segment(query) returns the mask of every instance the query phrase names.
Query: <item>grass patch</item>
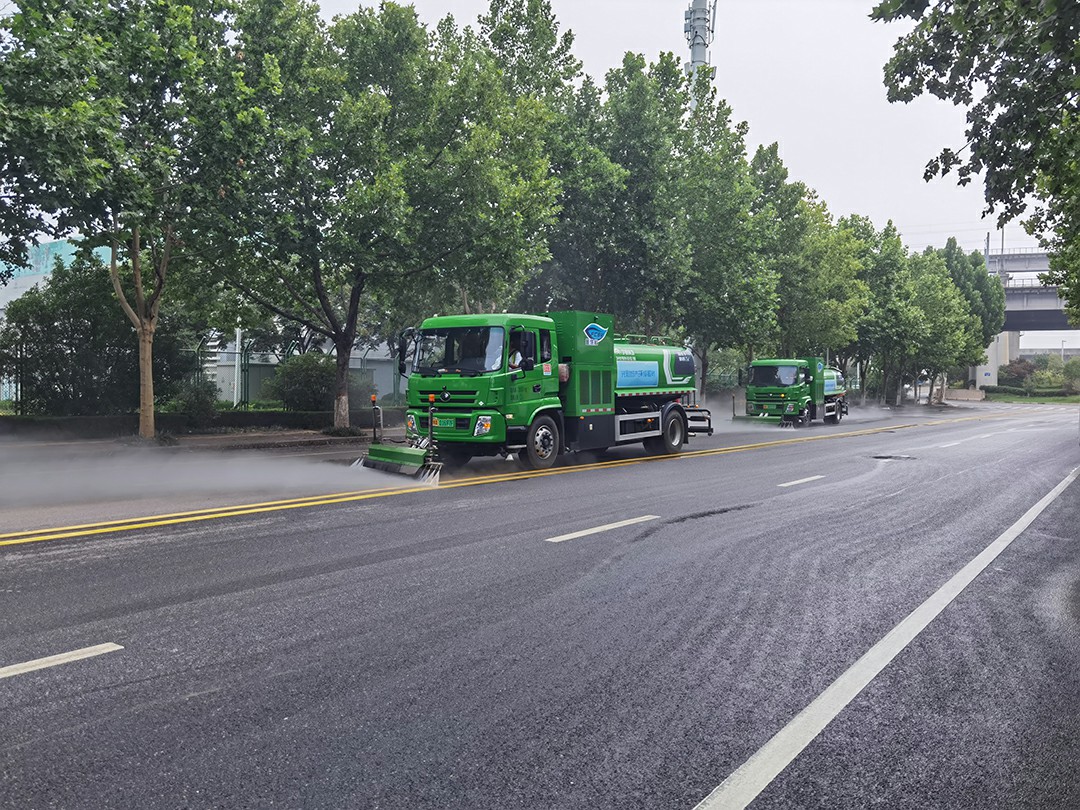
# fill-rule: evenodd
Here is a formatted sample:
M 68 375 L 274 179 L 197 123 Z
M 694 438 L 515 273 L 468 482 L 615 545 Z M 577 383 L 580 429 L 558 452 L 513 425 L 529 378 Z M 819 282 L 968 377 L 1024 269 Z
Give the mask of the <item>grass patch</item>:
M 985 401 L 1018 404 L 1075 404 L 1080 403 L 1080 395 L 1064 397 L 1053 397 L 1027 396 L 1011 394 L 991 393 L 986 393 Z

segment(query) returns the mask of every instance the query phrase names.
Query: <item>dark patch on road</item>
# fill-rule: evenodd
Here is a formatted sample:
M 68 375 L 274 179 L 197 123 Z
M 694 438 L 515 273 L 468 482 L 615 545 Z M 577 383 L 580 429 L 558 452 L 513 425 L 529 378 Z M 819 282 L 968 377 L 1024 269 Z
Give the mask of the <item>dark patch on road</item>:
M 733 506 L 692 513 L 667 519 L 658 524 L 653 524 L 641 532 L 632 542 L 638 542 L 648 538 L 668 526 L 684 523 L 689 521 L 702 519 L 753 508 L 756 504 L 742 504 Z
M 895 455 L 884 454 L 880 455 L 875 455 L 871 458 L 878 460 L 914 460 L 915 456 L 905 455 Z

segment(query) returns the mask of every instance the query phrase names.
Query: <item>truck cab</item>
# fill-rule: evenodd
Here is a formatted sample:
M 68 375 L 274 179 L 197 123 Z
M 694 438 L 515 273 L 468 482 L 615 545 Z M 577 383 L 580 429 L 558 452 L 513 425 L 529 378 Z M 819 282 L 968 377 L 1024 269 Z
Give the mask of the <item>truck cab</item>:
M 821 357 L 765 359 L 752 361 L 746 373 L 746 415 L 762 418 L 777 418 L 782 426 L 801 427 L 819 418 L 828 423 L 838 424 L 847 412 L 845 377 L 839 369 L 825 366 Z

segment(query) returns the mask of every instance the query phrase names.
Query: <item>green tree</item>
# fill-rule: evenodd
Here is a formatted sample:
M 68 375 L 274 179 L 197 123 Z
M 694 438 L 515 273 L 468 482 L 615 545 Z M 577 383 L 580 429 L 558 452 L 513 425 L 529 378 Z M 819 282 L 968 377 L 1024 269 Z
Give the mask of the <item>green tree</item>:
M 537 283 L 547 288 L 551 306 L 599 310 L 614 313 L 619 330 L 660 333 L 681 320 L 672 296 L 685 284 L 690 265 L 688 225 L 681 193 L 682 123 L 689 101 L 681 66 L 672 54 L 664 54 L 650 66 L 641 55 L 626 54 L 621 66 L 608 72 L 603 94 L 590 82 L 585 82 L 575 101 L 575 113 L 568 124 L 591 168 L 572 183 L 552 245 L 553 261 Z M 598 144 L 607 161 L 599 160 L 586 144 Z
M 704 394 L 714 348 L 738 347 L 744 350 L 767 339 L 775 329 L 776 276 L 763 260 L 760 247 L 761 223 L 752 211 L 758 195 L 745 152 L 746 123 L 732 124 L 730 106 L 716 95 L 704 73 L 692 85 L 697 101 L 686 121 L 681 161 L 683 204 L 686 210 L 691 257 L 690 271 L 684 284 L 676 292 L 684 330 L 701 366 L 700 387 Z
M 0 327 L 0 373 L 18 378 L 21 383 L 21 405 L 27 413 L 67 416 L 130 413 L 139 405 L 138 367 L 140 354 L 132 337 L 133 327 L 117 308 L 108 270 L 97 258 L 81 256 L 67 268 L 59 261 L 47 279 L 9 304 Z M 195 334 L 190 323 L 179 312 L 163 314 L 158 329 L 153 371 L 158 381 L 158 395 L 169 398 L 198 367 Z
M 874 19 L 888 21 L 909 18 L 917 23 L 911 32 L 900 39 L 884 72 L 890 101 L 910 101 L 926 92 L 967 109 L 966 143 L 960 148 L 947 147 L 926 166 L 927 179 L 956 170 L 961 185 L 983 174 L 988 213 L 998 210 L 1001 224 L 1024 213 L 1031 202 L 1036 204 L 1026 224 L 1054 253 L 1047 281 L 1060 284 L 1074 320 L 1080 315 L 1080 177 L 1075 165 L 1080 147 L 1080 95 L 1076 91 L 1080 61 L 1076 35 L 1080 27 L 1080 4 L 1072 0 L 1042 0 L 1038 2 L 963 0 L 883 0 L 871 12 Z
M 0 163 L 5 170 L 0 186 L 0 225 L 12 239 L 10 251 L 21 252 L 27 227 L 39 226 L 51 234 L 79 233 L 88 247 L 105 246 L 111 250 L 110 270 L 115 296 L 135 329 L 139 348 L 140 436 L 154 436 L 153 348 L 168 276 L 190 259 L 190 249 L 196 245 L 197 220 L 207 215 L 223 191 L 203 149 L 205 128 L 231 125 L 215 116 L 217 94 L 230 91 L 227 5 L 214 0 L 18 0 L 15 13 L 0 22 Z
M 953 281 L 943 258 L 935 253 L 927 252 L 909 258 L 909 270 L 913 278 L 914 302 L 922 312 L 923 326 L 912 357 L 911 372 L 916 378 L 925 372 L 930 380 L 930 398 L 933 399 L 934 385 L 939 376 L 944 389 L 944 372 L 951 367 L 977 365 L 985 356 L 982 341 L 982 321 L 971 312 L 967 299 Z
M 868 293 L 865 282 L 859 278 L 861 245 L 851 231 L 834 224 L 825 204 L 801 182 L 788 182 L 788 171 L 779 158 L 777 145 L 759 148 L 753 164 L 760 195 L 756 207 L 765 226 L 764 257 L 776 274 L 778 295 L 777 316 L 780 354 L 787 357 L 818 353 L 839 354 L 856 340 L 858 321 L 867 307 Z
M 251 300 L 333 342 L 337 359 L 335 426 L 348 426 L 348 365 L 365 299 L 391 309 L 400 300 L 452 300 L 459 294 L 497 297 L 519 284 L 523 273 L 547 255 L 541 231 L 550 220 L 556 187 L 535 134 L 546 112 L 532 99 L 509 100 L 493 58 L 470 30 L 459 31 L 448 18 L 431 34 L 420 24 L 413 9 L 387 1 L 377 10 L 362 9 L 325 26 L 312 6 L 295 0 L 249 0 L 239 18 L 244 80 L 265 119 L 263 132 L 239 134 L 248 147 L 233 199 L 235 230 L 225 238 L 244 245 L 243 257 L 226 270 L 229 280 Z
M 992 343 L 996 335 L 1000 333 L 1005 321 L 1005 293 L 999 277 L 987 273 L 984 255 L 976 250 L 966 255 L 959 246 L 955 238 L 950 237 L 944 248 L 936 251 L 943 259 L 953 282 L 967 300 L 970 311 L 979 318 L 982 345 L 984 349 Z
M 876 231 L 872 223 L 864 217 L 852 216 L 841 220 L 841 227 L 850 231 L 855 238 L 859 253 L 860 276 L 870 293 L 869 302 L 857 326 L 857 342 L 847 351 L 858 363 L 860 379 L 867 380 L 875 369 L 881 376 L 880 399 L 888 399 L 891 394 L 899 404 L 904 373 L 910 373 L 918 347 L 926 330 L 923 312 L 915 302 L 916 290 L 907 255 L 899 235 L 891 221 L 880 231 Z M 864 385 L 861 402 L 865 403 L 867 391 Z

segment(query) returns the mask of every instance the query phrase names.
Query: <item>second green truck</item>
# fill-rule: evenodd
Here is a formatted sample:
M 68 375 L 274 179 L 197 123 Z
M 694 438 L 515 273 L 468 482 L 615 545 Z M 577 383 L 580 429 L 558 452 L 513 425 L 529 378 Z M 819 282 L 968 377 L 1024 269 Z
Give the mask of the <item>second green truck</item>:
M 830 423 L 839 423 L 848 412 L 845 380 L 842 372 L 838 369 L 826 366 L 820 356 L 794 359 L 761 359 L 750 363 L 746 379 L 746 415 L 761 418 L 778 418 L 781 425 L 804 426 L 817 419 Z
M 652 454 L 677 453 L 692 435 L 713 433 L 709 411 L 692 405 L 696 388 L 695 363 L 690 349 L 639 336 L 615 336 L 611 316 L 591 312 L 565 311 L 538 315 L 510 314 L 459 315 L 430 318 L 399 349 L 402 374 L 406 369 L 407 345 L 414 345 L 407 398 L 406 446 L 373 445 L 363 462 L 366 466 L 418 475 L 437 474 L 441 464 L 462 465 L 475 456 L 512 455 L 525 470 L 551 468 L 561 454 L 639 442 Z

